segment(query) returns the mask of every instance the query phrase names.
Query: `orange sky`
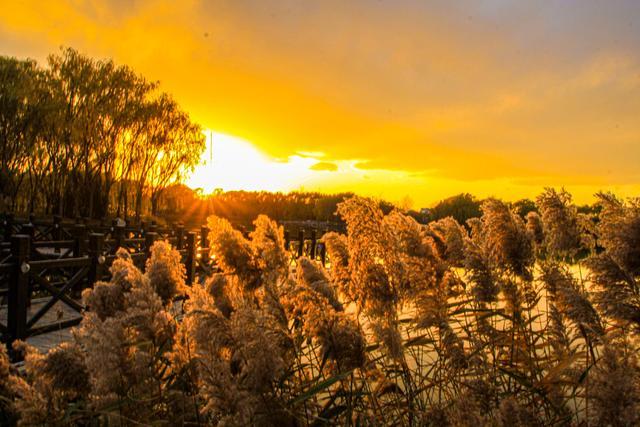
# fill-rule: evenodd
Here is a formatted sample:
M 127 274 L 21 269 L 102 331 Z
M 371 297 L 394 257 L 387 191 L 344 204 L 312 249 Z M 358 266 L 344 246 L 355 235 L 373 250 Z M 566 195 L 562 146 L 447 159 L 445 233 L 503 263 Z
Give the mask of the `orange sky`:
M 240 186 L 251 189 L 351 191 L 398 200 L 409 197 L 417 208 L 461 191 L 512 199 L 536 196 L 544 186 L 566 186 L 579 202 L 589 201 L 597 189 L 611 189 L 623 196 L 640 195 L 640 2 L 634 1 L 432 1 L 180 1 L 73 0 L 35 1 L 0 0 L 0 54 L 34 58 L 41 61 L 64 44 L 96 57 L 111 57 L 160 82 L 203 127 L 250 142 L 251 146 L 230 137 L 213 148 L 220 163 L 237 163 L 225 177 L 233 176 L 246 165 L 240 160 L 246 155 L 254 159 L 253 168 L 236 179 L 207 178 L 206 166 L 189 182 L 207 188 Z

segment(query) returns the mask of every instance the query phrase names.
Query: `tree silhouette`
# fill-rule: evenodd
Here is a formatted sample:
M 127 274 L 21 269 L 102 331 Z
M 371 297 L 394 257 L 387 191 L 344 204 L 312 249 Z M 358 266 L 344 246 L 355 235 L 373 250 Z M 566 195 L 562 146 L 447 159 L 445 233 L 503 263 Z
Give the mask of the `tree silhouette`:
M 0 151 L 2 170 L 0 174 L 0 191 L 5 209 L 99 218 L 111 213 L 139 218 L 143 213 L 143 198 L 151 198 L 151 214 L 156 212 L 158 199 L 165 187 L 180 180 L 184 173 L 196 164 L 204 147 L 204 137 L 200 129 L 168 94 L 159 92 L 157 82 L 150 82 L 126 66 L 117 65 L 111 60 L 96 60 L 67 47 L 48 57 L 46 67 L 40 67 L 34 61 L 0 57 Z

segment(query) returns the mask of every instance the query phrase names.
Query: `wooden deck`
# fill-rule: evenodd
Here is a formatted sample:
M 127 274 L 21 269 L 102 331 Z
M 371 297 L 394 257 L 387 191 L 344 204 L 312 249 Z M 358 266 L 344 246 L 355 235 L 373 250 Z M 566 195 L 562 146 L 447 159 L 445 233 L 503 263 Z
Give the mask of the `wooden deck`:
M 160 239 L 166 240 L 179 250 L 187 272 L 186 283 L 200 282 L 217 271 L 215 263 L 207 258 L 210 250 L 207 246 L 209 229 L 205 226 L 196 231 L 189 231 L 181 224 L 163 228 L 153 223 L 141 223 L 134 226 L 124 227 L 113 221 L 110 225 L 90 223 L 82 224 L 54 216 L 51 221 L 38 221 L 33 217 L 18 219 L 11 214 L 4 218 L 4 228 L 0 232 L 0 322 L 3 326 L 3 342 L 28 333 L 32 330 L 49 332 L 27 338 L 27 342 L 44 352 L 61 342 L 72 339 L 71 328 L 63 326 L 73 324 L 80 320 L 82 314 L 60 301 L 55 304 L 32 326 L 29 322 L 51 299 L 45 293 L 56 295 L 61 291 L 71 298 L 79 298 L 69 290 L 91 286 L 95 281 L 108 279 L 107 269 L 115 257 L 114 252 L 119 247 L 128 249 L 137 266 L 142 267 L 150 252 L 151 244 Z M 297 240 L 290 236 L 291 232 L 285 232 L 285 248 L 290 251 L 292 265 L 298 256 L 307 255 L 326 264 L 326 247 L 318 239 L 317 229 L 312 230 L 309 239 L 303 229 L 298 227 Z M 15 306 L 11 311 L 15 319 L 14 338 L 8 332 L 8 309 L 7 305 L 9 298 Z M 176 303 L 171 310 L 179 319 L 183 313 L 181 303 Z M 34 295 L 26 295 L 21 291 L 27 286 L 41 298 L 29 299 Z
M 72 340 L 71 328 L 61 329 L 61 330 L 45 334 L 38 335 L 27 339 L 27 343 L 37 348 L 40 352 L 45 353 L 49 351 L 50 349 L 63 342 Z
M 44 326 L 82 317 L 79 313 L 59 300 L 46 314 L 35 323 L 35 327 Z M 44 353 L 56 345 L 61 342 L 67 341 L 71 339 L 71 328 L 67 328 L 31 337 L 26 340 L 26 341 Z M 48 302 L 50 298 L 37 298 L 32 300 L 31 306 L 28 310 L 28 319 Z M 0 306 L 0 323 L 6 324 L 7 320 L 8 310 L 7 304 Z
M 58 344 L 63 342 L 72 340 L 71 328 L 63 328 L 55 331 L 27 338 L 26 342 L 44 353 Z M 35 325 L 36 327 L 59 323 L 68 320 L 82 318 L 79 313 L 65 304 L 58 301 Z M 48 302 L 50 298 L 38 298 L 32 300 L 32 304 L 28 311 L 28 319 Z M 180 316 L 183 312 L 183 301 L 175 301 L 171 309 L 171 313 L 175 316 Z M 6 324 L 7 316 L 7 306 L 3 304 L 0 308 L 0 323 Z

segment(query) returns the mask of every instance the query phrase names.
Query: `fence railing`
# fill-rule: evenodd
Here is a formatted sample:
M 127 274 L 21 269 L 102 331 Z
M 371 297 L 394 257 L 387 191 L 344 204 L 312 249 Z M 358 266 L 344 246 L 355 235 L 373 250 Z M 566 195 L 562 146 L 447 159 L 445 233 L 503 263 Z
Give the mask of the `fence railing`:
M 11 216 L 6 216 L 2 224 L 3 238 L 0 242 L 0 310 L 6 317 L 0 317 L 0 340 L 10 346 L 13 341 L 20 340 L 77 325 L 84 309 L 80 296 L 83 290 L 100 280 L 109 279 L 109 267 L 115 258 L 118 248 L 125 248 L 130 254 L 134 263 L 143 269 L 151 247 L 156 240 L 166 240 L 180 252 L 186 271 L 187 284 L 200 281 L 216 271 L 215 261 L 209 256 L 208 237 L 209 229 L 204 225 L 198 230 L 186 230 L 182 223 L 167 227 L 160 227 L 153 223 L 145 223 L 138 227 L 126 226 L 115 220 L 110 225 L 94 224 L 84 221 L 71 221 L 56 217 L 43 221 L 32 217 L 25 223 Z M 285 248 L 289 251 L 291 263 L 300 256 L 307 256 L 325 265 L 327 261 L 326 249 L 316 229 L 305 235 L 305 230 L 298 230 L 296 239 L 292 239 L 289 232 L 285 231 Z M 67 319 L 55 318 L 54 308 L 59 303 L 78 316 Z

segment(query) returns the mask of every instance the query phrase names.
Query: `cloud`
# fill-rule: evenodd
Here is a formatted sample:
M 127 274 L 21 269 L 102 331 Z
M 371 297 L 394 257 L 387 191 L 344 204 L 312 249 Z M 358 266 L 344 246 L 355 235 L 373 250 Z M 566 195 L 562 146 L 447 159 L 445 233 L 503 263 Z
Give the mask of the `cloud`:
M 310 167 L 311 170 L 318 171 L 327 171 L 334 172 L 338 170 L 338 166 L 334 163 L 322 161 L 315 164 Z
M 406 177 L 418 173 L 440 192 L 463 192 L 472 182 L 493 187 L 498 182 L 517 182 L 517 188 L 497 187 L 498 195 L 561 176 L 567 182 L 638 186 L 640 171 L 640 53 L 640 2 L 629 0 L 612 2 L 582 1 L 578 9 L 572 2 L 500 1 L 331 1 L 190 0 L 178 3 L 162 0 L 128 3 L 121 0 L 38 2 L 7 2 L 0 17 L 0 53 L 42 59 L 61 45 L 70 45 L 96 57 L 109 57 L 130 65 L 151 79 L 158 79 L 202 126 L 249 140 L 273 158 L 286 159 L 296 153 L 323 153 L 323 161 L 343 165 L 335 159 L 368 159 L 355 169 L 402 172 L 393 187 L 402 194 L 422 183 L 410 182 Z

